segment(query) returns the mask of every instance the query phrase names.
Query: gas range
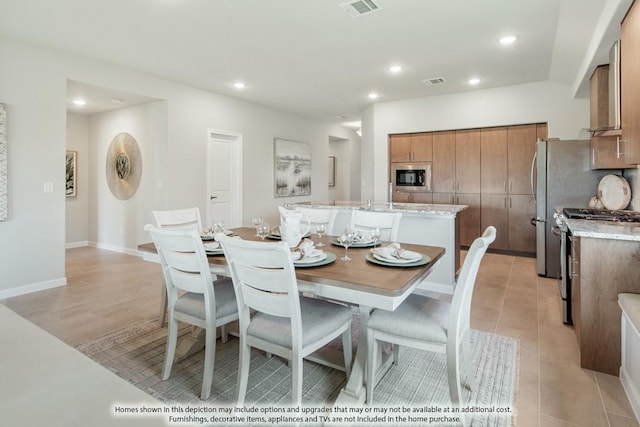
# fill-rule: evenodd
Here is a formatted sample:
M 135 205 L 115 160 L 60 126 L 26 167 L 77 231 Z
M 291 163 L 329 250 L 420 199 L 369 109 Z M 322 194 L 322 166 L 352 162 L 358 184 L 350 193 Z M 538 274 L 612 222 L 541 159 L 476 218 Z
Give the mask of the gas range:
M 614 210 L 598 209 L 576 208 L 563 208 L 563 214 L 566 218 L 604 221 L 623 222 L 640 222 L 640 212 L 628 210 Z

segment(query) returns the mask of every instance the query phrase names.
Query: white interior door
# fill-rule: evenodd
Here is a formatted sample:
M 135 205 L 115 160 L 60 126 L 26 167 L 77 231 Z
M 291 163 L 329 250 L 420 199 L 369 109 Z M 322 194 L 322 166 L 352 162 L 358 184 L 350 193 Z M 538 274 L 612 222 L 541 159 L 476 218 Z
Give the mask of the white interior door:
M 205 226 L 211 226 L 214 222 L 223 221 L 227 228 L 242 226 L 242 135 L 237 133 L 208 129 L 207 168 L 207 217 Z

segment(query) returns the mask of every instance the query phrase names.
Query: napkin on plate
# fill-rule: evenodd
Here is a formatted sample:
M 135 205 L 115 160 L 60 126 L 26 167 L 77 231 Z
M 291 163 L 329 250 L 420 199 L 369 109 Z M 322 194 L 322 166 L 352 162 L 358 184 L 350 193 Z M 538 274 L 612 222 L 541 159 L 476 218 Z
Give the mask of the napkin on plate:
M 367 231 L 363 230 L 355 230 L 354 233 L 354 237 L 353 239 L 354 243 L 368 243 L 373 241 L 372 232 Z
M 212 242 L 210 243 L 205 243 L 204 246 L 205 250 L 212 251 L 216 251 L 221 249 L 221 246 L 219 242 Z
M 302 258 L 313 258 L 321 256 L 323 253 L 323 251 L 314 247 L 314 242 L 309 239 L 303 239 L 296 248 L 292 249 L 291 254 L 293 261 L 304 259 Z
M 380 257 L 391 262 L 400 262 L 417 261 L 422 259 L 422 255 L 416 252 L 402 249 L 398 243 L 392 243 L 386 246 L 372 249 L 371 252 Z

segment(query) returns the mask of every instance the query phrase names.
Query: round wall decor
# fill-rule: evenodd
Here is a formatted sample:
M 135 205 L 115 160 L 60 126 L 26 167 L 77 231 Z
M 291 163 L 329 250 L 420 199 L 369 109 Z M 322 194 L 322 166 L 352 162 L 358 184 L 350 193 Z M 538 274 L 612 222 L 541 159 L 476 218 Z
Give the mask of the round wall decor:
M 106 178 L 110 190 L 115 197 L 121 200 L 128 200 L 134 195 L 140 183 L 142 171 L 142 163 L 141 154 L 135 138 L 126 132 L 122 132 L 114 137 L 108 149 L 106 161 Z

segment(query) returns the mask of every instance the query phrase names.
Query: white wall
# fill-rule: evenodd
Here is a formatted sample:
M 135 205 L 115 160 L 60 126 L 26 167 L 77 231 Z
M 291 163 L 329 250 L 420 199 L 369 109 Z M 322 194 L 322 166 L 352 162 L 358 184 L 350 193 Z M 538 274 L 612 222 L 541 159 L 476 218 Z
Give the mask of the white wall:
M 88 116 L 72 113 L 68 113 L 66 119 L 66 150 L 77 151 L 76 178 L 76 197 L 65 197 L 66 220 L 65 223 L 65 231 L 66 235 L 65 240 L 67 248 L 87 245 L 89 238 L 89 190 L 88 179 L 90 158 L 89 157 L 89 121 Z
M 250 225 L 251 217 L 259 215 L 273 220 L 277 206 L 283 203 L 307 200 L 324 200 L 328 198 L 326 161 L 329 135 L 352 140 L 358 139 L 355 132 L 232 98 L 192 88 L 152 76 L 84 58 L 32 46 L 0 36 L 0 85 L 1 101 L 7 105 L 9 156 L 8 160 L 9 220 L 0 224 L 0 298 L 67 283 L 64 272 L 65 238 L 64 156 L 66 141 L 66 79 L 138 94 L 166 101 L 166 123 L 162 129 L 145 129 L 145 141 L 166 139 L 166 145 L 154 150 L 152 163 L 157 167 L 155 181 L 143 172 L 142 181 L 146 191 L 144 205 L 151 204 L 158 209 L 196 206 L 205 211 L 206 184 L 205 180 L 207 129 L 212 128 L 243 133 L 244 165 L 244 223 Z M 273 194 L 273 140 L 275 136 L 312 143 L 312 196 L 274 199 Z M 140 237 L 137 227 L 126 226 L 120 238 L 120 228 L 109 222 L 106 233 L 90 227 L 89 239 L 109 239 L 107 244 L 132 250 L 147 237 Z M 149 214 L 108 200 L 108 196 L 100 197 L 95 206 L 109 206 L 99 214 L 125 215 L 140 223 L 148 220 Z M 99 152 L 89 170 L 95 167 L 96 186 L 104 166 Z M 53 182 L 54 193 L 43 193 L 43 182 Z M 96 134 L 106 134 L 117 129 L 106 124 Z M 105 218 L 95 217 L 96 225 Z M 39 256 L 35 257 L 34 242 Z
M 477 90 L 448 95 L 418 98 L 401 101 L 374 104 L 363 115 L 363 154 L 362 159 L 363 199 L 387 201 L 388 167 L 388 135 L 395 133 L 446 130 L 543 122 L 549 122 L 549 136 L 564 139 L 588 138 L 588 134 L 583 129 L 589 128 L 589 99 L 572 99 L 570 87 L 549 81 L 540 82 L 482 90 Z M 366 165 L 371 165 L 372 171 L 368 171 Z
M 350 141 L 346 140 L 334 140 L 329 142 L 329 155 L 336 157 L 335 176 L 335 187 L 328 187 L 328 201 L 340 201 L 351 200 L 351 181 L 350 170 L 351 166 L 350 147 Z

